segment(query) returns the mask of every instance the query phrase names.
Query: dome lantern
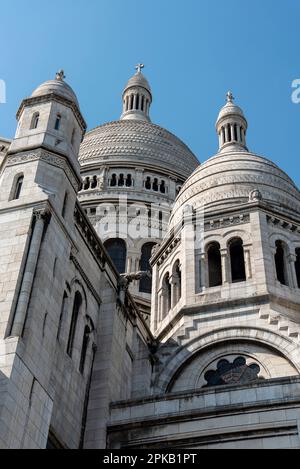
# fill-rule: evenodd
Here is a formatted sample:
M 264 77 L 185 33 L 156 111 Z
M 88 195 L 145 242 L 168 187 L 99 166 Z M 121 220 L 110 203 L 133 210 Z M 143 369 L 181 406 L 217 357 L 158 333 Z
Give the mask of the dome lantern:
M 216 128 L 219 138 L 219 151 L 222 152 L 223 150 L 230 151 L 248 151 L 246 144 L 246 133 L 248 125 L 242 109 L 234 103 L 234 98 L 232 93 L 229 90 L 226 96 L 227 102 L 225 106 L 221 110 L 217 119 Z
M 145 120 L 150 121 L 149 112 L 150 106 L 152 102 L 152 97 L 150 85 L 144 75 L 143 75 L 141 70 L 144 68 L 144 64 L 138 64 L 136 67 L 136 72 L 134 76 L 130 78 L 124 90 L 123 95 L 123 110 L 121 118 L 123 120 Z

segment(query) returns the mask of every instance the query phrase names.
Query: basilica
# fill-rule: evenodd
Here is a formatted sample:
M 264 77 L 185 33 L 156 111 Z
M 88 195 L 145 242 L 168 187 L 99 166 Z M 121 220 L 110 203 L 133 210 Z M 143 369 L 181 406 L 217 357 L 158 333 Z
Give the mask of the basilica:
M 17 449 L 239 449 L 300 448 L 300 192 L 290 177 L 270 160 L 253 152 L 247 145 L 248 121 L 230 91 L 216 119 L 216 154 L 201 163 L 186 144 L 167 130 L 151 122 L 152 91 L 140 63 L 123 90 L 119 119 L 88 130 L 77 98 L 61 70 L 55 77 L 41 84 L 22 101 L 17 112 L 17 127 L 14 139 L 0 139 L 0 449 Z

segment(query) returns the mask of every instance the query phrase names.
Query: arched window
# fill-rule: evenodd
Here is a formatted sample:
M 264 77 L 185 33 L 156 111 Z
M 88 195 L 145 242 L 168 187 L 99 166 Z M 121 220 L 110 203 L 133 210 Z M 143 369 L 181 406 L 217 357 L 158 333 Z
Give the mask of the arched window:
M 136 110 L 139 110 L 139 105 L 140 99 L 139 94 L 137 94 L 136 99 Z
M 149 190 L 151 189 L 151 178 L 149 177 L 146 178 L 145 187 L 148 191 Z
M 131 187 L 132 185 L 132 178 L 131 174 L 128 174 L 126 180 L 126 187 Z
M 97 187 L 97 176 L 93 176 L 91 184 L 91 188 L 93 189 Z
M 80 363 L 79 370 L 83 375 L 85 364 L 86 358 L 89 342 L 91 331 L 89 327 L 90 326 L 86 326 L 84 330 L 83 339 L 82 345 Z
M 24 180 L 24 175 L 19 175 L 17 179 L 15 185 L 15 187 L 13 195 L 12 200 L 16 200 L 20 198 L 20 196 Z
M 275 259 L 276 272 L 277 278 L 280 283 L 284 285 L 287 285 L 286 263 L 285 258 L 285 251 L 283 242 L 279 240 L 277 240 L 275 244 L 276 248 Z
M 297 280 L 297 285 L 299 289 L 300 287 L 300 248 L 297 248 L 295 252 L 296 255 L 295 268 Z
M 30 129 L 36 129 L 38 127 L 39 119 L 40 115 L 39 112 L 35 112 L 32 117 Z
M 166 305 L 165 311 L 168 312 L 171 308 L 171 286 L 169 274 L 168 273 L 165 277 L 165 286 L 164 284 L 165 290 L 165 300 L 166 298 L 165 307 Z
M 204 388 L 222 385 L 238 385 L 245 384 L 261 379 L 259 376 L 260 371 L 260 367 L 257 363 L 253 363 L 247 364 L 245 357 L 241 356 L 236 357 L 232 362 L 225 358 L 221 359 L 217 364 L 215 369 L 210 369 L 205 373 L 204 378 L 207 384 L 203 386 Z
M 90 179 L 91 178 L 87 177 L 84 182 L 83 190 L 84 188 L 84 190 L 88 190 L 90 186 Z
M 150 266 L 149 261 L 151 257 L 152 250 L 155 245 L 155 243 L 145 243 L 142 247 L 141 254 L 140 267 L 141 271 L 150 271 Z M 144 293 L 148 293 L 151 294 L 151 289 L 152 283 L 150 278 L 142 278 L 140 281 L 139 287 L 139 291 Z
M 209 287 L 213 287 L 222 285 L 222 274 L 221 259 L 220 246 L 218 242 L 213 242 L 208 246 L 207 253 L 207 257 L 208 267 Z
M 54 130 L 58 130 L 60 129 L 61 121 L 61 115 L 59 114 L 57 114 L 54 128 L 56 129 Z
M 153 190 L 157 192 L 158 190 L 158 180 L 159 179 L 155 178 L 153 184 L 152 189 L 153 187 Z
M 70 329 L 67 348 L 67 353 L 71 358 L 73 349 L 75 335 L 76 333 L 76 329 L 79 313 L 82 303 L 82 298 L 81 293 L 77 291 L 75 294 L 72 313 Z
M 118 185 L 119 187 L 123 187 L 125 183 L 124 176 L 124 174 L 120 174 L 119 176 Z
M 115 187 L 117 185 L 117 181 L 116 174 L 113 174 L 111 179 L 110 184 L 111 187 Z
M 124 273 L 126 269 L 126 258 L 127 252 L 126 245 L 125 241 L 119 238 L 114 238 L 116 239 L 111 239 L 106 241 L 104 244 L 105 247 L 119 273 Z
M 165 182 L 163 181 L 161 181 L 160 188 L 160 192 L 164 194 L 165 194 L 166 190 Z
M 234 284 L 234 282 L 242 282 L 246 280 L 245 263 L 244 256 L 243 241 L 239 238 L 234 238 L 229 244 L 230 257 L 231 273 L 231 280 Z
M 173 307 L 177 304 L 181 297 L 182 293 L 182 279 L 180 262 L 181 261 L 177 260 L 174 265 L 172 274 L 173 280 Z
M 142 96 L 141 101 L 141 110 L 144 111 L 144 104 L 145 98 L 146 97 Z

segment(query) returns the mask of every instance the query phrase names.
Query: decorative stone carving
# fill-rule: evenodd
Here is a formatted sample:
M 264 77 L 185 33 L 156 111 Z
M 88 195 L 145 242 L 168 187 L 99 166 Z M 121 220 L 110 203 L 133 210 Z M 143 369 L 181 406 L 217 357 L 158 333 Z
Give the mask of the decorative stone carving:
M 249 202 L 260 201 L 262 200 L 262 196 L 261 192 L 257 189 L 255 189 L 249 193 Z

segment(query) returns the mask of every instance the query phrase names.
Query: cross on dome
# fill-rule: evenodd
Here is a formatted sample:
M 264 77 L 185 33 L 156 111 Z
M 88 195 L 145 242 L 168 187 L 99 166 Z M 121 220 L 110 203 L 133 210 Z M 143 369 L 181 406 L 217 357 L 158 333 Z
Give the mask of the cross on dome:
M 60 69 L 62 70 L 59 70 L 56 74 L 56 80 L 60 80 L 61 81 L 65 79 L 66 77 L 64 73 L 64 70 Z
M 135 68 L 137 71 L 137 73 L 141 73 L 141 71 L 144 67 L 145 68 L 144 64 L 139 63 L 139 64 L 136 65 Z

